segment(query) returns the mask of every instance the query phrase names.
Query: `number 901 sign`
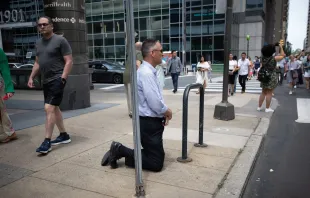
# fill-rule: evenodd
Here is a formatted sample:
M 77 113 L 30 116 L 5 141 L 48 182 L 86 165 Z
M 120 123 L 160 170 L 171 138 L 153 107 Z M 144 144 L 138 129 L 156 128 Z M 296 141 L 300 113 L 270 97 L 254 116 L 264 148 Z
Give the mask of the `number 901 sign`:
M 24 13 L 22 9 L 18 10 L 14 9 L 12 10 L 0 11 L 0 25 L 1 23 L 18 22 L 24 22 L 25 20 L 25 18 Z

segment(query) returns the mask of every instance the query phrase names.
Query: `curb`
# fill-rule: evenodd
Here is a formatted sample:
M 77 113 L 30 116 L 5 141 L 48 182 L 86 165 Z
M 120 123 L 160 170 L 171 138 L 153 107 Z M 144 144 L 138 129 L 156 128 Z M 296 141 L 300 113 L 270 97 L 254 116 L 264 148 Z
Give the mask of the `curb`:
M 225 181 L 223 181 L 223 185 L 213 197 L 218 198 L 240 198 L 245 188 L 247 183 L 255 164 L 256 160 L 258 156 L 258 152 L 260 149 L 264 140 L 265 135 L 269 127 L 270 120 L 266 118 L 261 118 L 260 122 L 252 135 L 251 135 L 242 151 L 236 159 L 230 171 L 227 176 Z

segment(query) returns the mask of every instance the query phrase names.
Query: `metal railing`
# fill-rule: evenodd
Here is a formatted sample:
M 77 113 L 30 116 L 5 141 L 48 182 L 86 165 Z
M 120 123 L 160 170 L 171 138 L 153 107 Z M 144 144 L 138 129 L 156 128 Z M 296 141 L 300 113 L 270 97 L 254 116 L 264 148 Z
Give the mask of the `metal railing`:
M 177 159 L 178 162 L 187 163 L 185 162 L 190 162 L 193 160 L 187 156 L 187 142 L 188 122 L 188 101 L 189 93 L 191 89 L 199 88 L 200 96 L 199 118 L 199 139 L 198 143 L 194 144 L 195 147 L 208 147 L 206 146 L 208 145 L 203 143 L 203 138 L 204 108 L 204 90 L 203 85 L 198 83 L 194 83 L 187 86 L 183 94 L 183 106 L 182 127 L 182 156 L 178 158 Z

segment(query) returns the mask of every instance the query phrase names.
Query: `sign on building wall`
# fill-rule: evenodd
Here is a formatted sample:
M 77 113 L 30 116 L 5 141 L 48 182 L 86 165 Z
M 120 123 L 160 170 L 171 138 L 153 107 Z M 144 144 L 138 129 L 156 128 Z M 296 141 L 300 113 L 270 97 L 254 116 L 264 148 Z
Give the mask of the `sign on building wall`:
M 13 9 L 11 10 L 0 10 L 0 24 L 8 23 L 25 22 L 26 20 L 26 18 L 23 10 L 22 9 L 16 10 L 18 9 Z

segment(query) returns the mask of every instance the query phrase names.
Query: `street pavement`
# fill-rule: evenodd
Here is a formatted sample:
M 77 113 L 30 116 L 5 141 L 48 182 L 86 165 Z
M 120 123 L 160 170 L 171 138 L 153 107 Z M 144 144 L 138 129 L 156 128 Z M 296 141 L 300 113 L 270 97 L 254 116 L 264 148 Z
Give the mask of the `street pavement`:
M 295 94 L 289 96 L 287 86 L 277 87 L 275 91 L 275 97 L 278 101 L 279 105 L 273 116 L 263 145 L 259 153 L 259 155 L 252 174 L 243 196 L 245 198 L 251 198 L 255 197 L 260 198 L 306 198 L 310 197 L 310 143 L 310 92 L 303 87 L 297 89 Z
M 109 148 L 112 141 L 119 141 L 129 147 L 133 147 L 132 121 L 128 116 L 126 98 L 121 86 L 108 89 L 99 89 L 117 85 L 105 85 L 91 91 L 91 99 L 92 107 L 86 109 L 69 111 L 64 112 L 65 124 L 67 130 L 71 136 L 72 142 L 66 145 L 55 146 L 49 155 L 39 155 L 34 151 L 41 143 L 44 137 L 44 112 L 42 104 L 43 95 L 41 91 L 31 91 L 17 90 L 12 100 L 7 102 L 8 111 L 11 116 L 13 124 L 17 126 L 19 139 L 8 144 L 0 144 L 0 194 L 6 198 L 59 197 L 132 197 L 135 189 L 135 170 L 124 166 L 124 160 L 120 160 L 120 167 L 115 170 L 100 165 L 102 157 Z M 199 96 L 194 93 L 189 94 L 188 113 L 188 144 L 187 148 L 188 156 L 194 160 L 185 164 L 177 162 L 177 158 L 181 156 L 183 111 L 182 106 L 183 93 L 180 91 L 173 95 L 169 87 L 163 91 L 165 103 L 173 110 L 173 118 L 164 132 L 164 146 L 166 154 L 164 169 L 159 174 L 143 170 L 143 179 L 147 197 L 162 198 L 160 197 L 179 198 L 195 197 L 208 198 L 239 197 L 247 178 L 269 124 L 272 114 L 256 111 L 258 95 L 249 93 L 243 94 L 238 93 L 228 99 L 235 107 L 236 119 L 229 121 L 221 121 L 213 118 L 214 108 L 222 99 L 221 93 L 205 93 L 204 118 L 204 142 L 209 146 L 205 148 L 198 148 L 193 145 L 198 141 L 199 121 Z M 185 86 L 192 77 L 181 77 L 186 81 L 179 84 Z M 273 100 L 272 107 L 277 108 L 277 100 Z M 55 126 L 54 138 L 58 134 Z

